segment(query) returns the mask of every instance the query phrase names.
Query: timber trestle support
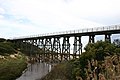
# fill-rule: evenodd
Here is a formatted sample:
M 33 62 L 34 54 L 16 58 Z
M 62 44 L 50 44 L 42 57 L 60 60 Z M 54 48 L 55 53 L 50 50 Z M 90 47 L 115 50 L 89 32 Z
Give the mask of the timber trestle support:
M 66 60 L 70 60 L 70 47 L 69 38 L 71 37 L 63 37 L 62 52 L 61 59 L 62 61 L 62 59 Z
M 98 35 L 104 35 L 104 41 L 108 41 L 111 42 L 112 38 L 111 40 L 111 35 L 114 34 L 120 34 L 120 25 L 113 25 L 115 26 L 102 27 L 86 29 L 78 30 L 74 30 L 62 32 L 58 32 L 49 34 L 43 34 L 36 36 L 32 36 L 19 38 L 11 39 L 11 41 L 17 45 L 17 47 L 21 49 L 21 50 L 25 50 L 25 52 L 26 52 L 31 56 L 35 54 L 38 54 L 39 61 L 56 62 L 67 61 L 72 59 L 79 58 L 82 53 L 83 49 L 83 43 L 85 39 L 84 40 L 83 36 L 88 36 L 89 38 L 89 39 L 87 38 L 88 43 L 95 43 L 95 36 Z
M 82 43 L 81 43 L 81 36 L 76 36 L 74 37 L 74 44 L 73 45 L 74 45 L 74 48 L 73 48 L 73 58 L 76 58 L 77 56 L 78 55 L 80 57 L 80 54 L 82 53 Z M 77 54 L 78 53 L 78 54 Z
M 61 50 L 60 37 L 54 37 L 53 43 L 52 54 L 52 60 L 56 62 L 61 60 Z
M 37 47 L 39 50 L 38 55 L 39 61 L 46 62 L 55 62 L 53 63 L 58 62 L 56 63 L 63 61 L 67 61 L 71 59 L 74 59 L 79 58 L 82 53 L 82 49 L 83 51 L 82 47 L 83 47 L 81 40 L 82 35 L 81 37 L 81 35 L 78 35 L 73 37 L 75 39 L 71 40 L 75 42 L 72 44 L 71 45 L 70 39 L 72 37 L 68 36 L 60 37 L 59 36 L 55 37 L 42 38 L 27 40 L 20 40 L 13 42 L 16 43 L 21 49 L 25 49 L 27 53 L 29 50 L 29 55 L 31 56 L 35 54 L 32 54 L 36 52 L 37 51 L 35 51 Z M 89 35 L 89 41 L 87 42 L 91 43 L 94 43 L 95 41 L 95 35 Z M 109 41 L 110 43 L 111 39 L 111 34 L 105 34 L 105 41 Z M 70 49 L 72 47 L 70 46 L 73 45 L 73 48 L 72 53 Z

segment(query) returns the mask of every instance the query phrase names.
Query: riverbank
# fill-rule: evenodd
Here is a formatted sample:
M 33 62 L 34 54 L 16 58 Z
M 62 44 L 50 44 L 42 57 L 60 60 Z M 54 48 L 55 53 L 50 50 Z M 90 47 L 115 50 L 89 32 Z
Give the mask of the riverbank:
M 18 78 L 15 80 L 39 80 L 39 78 L 41 78 L 50 72 L 51 68 L 51 64 L 43 63 L 36 62 L 36 63 L 31 64 L 27 67 L 22 75 Z
M 79 58 L 78 60 L 74 60 L 64 63 L 59 64 L 56 66 L 55 66 L 53 70 L 44 77 L 38 80 L 92 80 L 90 79 L 97 80 L 120 80 L 120 56 L 116 55 L 112 55 L 110 56 L 106 56 L 104 60 L 103 61 L 99 61 L 94 59 L 88 60 L 87 64 L 85 66 L 87 67 L 83 67 L 81 68 L 80 62 Z
M 75 59 L 64 63 L 59 64 L 53 68 L 51 72 L 49 73 L 44 77 L 39 80 L 120 80 L 120 47 L 115 46 L 117 45 L 111 44 L 109 42 L 105 42 L 99 41 L 98 42 L 93 44 L 94 43 L 88 44 L 85 48 L 86 52 L 82 53 L 79 59 Z
M 38 80 L 71 80 L 72 76 L 73 78 L 72 71 L 73 65 L 71 65 L 70 61 L 68 62 L 61 63 L 57 65 L 56 65 L 52 68 L 51 72 L 50 72 L 45 76 Z

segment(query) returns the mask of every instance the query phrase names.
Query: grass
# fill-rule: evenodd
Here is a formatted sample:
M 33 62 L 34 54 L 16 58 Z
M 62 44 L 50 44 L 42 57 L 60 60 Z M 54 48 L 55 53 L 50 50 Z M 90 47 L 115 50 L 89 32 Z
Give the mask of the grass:
M 27 65 L 25 61 L 25 57 L 23 57 L 15 59 L 8 57 L 6 58 L 8 59 L 0 60 L 0 80 L 14 80 L 21 75 L 22 71 L 26 68 Z
M 21 75 L 23 70 L 25 69 L 27 65 L 25 61 L 26 61 L 25 57 L 26 56 L 22 54 L 18 54 L 22 56 L 20 56 L 15 58 L 12 58 L 8 55 L 14 54 L 18 51 L 16 50 L 14 44 L 10 42 L 5 41 L 7 40 L 1 39 L 0 40 L 0 55 L 5 57 L 5 59 L 1 59 L 0 57 L 0 80 L 14 80 Z

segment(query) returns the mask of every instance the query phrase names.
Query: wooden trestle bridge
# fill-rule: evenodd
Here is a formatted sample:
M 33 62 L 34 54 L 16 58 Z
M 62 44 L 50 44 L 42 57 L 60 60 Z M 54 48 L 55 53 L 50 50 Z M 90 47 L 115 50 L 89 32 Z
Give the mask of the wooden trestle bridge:
M 89 36 L 89 41 L 87 42 L 92 43 L 96 42 L 95 41 L 95 36 L 98 35 L 104 35 L 105 37 L 105 41 L 107 41 L 111 42 L 111 35 L 114 34 L 120 34 L 120 25 L 111 25 L 113 26 L 109 26 L 93 28 L 85 29 L 75 30 L 60 32 L 51 33 L 36 35 L 32 36 L 28 36 L 18 37 L 11 39 L 13 42 L 21 44 L 21 42 L 24 43 L 31 44 L 38 47 L 39 48 L 43 49 L 43 54 L 39 55 L 41 56 L 41 60 L 43 60 L 47 58 L 47 59 L 55 61 L 53 60 L 60 60 L 58 61 L 66 60 L 70 60 L 71 58 L 75 58 L 79 57 L 82 52 L 82 46 L 81 37 L 84 36 Z M 70 42 L 70 38 L 72 37 L 74 38 L 74 42 L 72 45 Z M 70 53 L 70 46 L 73 45 L 73 53 Z

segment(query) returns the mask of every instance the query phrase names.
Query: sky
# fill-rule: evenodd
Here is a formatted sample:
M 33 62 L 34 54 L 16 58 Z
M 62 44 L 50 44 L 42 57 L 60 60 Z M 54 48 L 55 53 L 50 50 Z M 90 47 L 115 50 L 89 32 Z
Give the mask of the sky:
M 120 24 L 120 4 L 119 6 L 120 0 L 0 0 L 0 37 L 6 38 L 10 38 L 22 36 L 26 36 L 39 34 L 55 32 L 62 31 L 70 30 L 87 28 L 91 28 L 103 26 L 108 26 L 113 25 Z

